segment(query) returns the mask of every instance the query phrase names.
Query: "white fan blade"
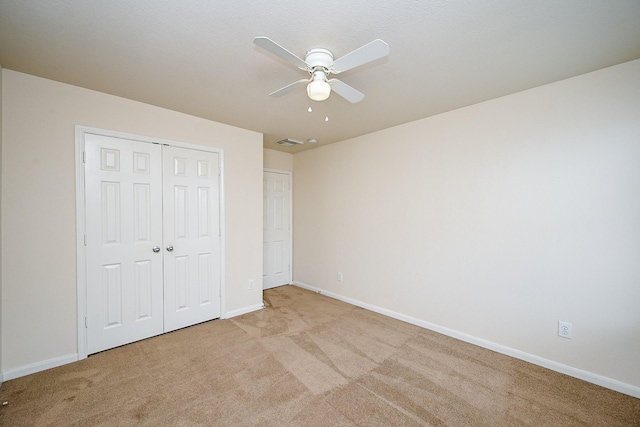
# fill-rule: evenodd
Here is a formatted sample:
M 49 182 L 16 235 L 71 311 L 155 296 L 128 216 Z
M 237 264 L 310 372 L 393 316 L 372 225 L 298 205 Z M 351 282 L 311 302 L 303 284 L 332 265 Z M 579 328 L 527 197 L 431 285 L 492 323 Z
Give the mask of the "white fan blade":
M 307 83 L 310 81 L 307 79 L 302 79 L 288 85 L 269 94 L 269 96 L 275 97 L 279 97 L 289 93 L 293 91 L 298 83 Z
M 308 69 L 308 66 L 305 61 L 267 37 L 260 36 L 254 38 L 254 43 L 258 46 L 276 55 L 297 67 L 304 69 Z
M 359 102 L 364 99 L 365 95 L 349 85 L 337 79 L 331 79 L 327 82 L 329 82 L 333 91 L 344 98 L 351 103 L 355 103 Z
M 365 64 L 389 55 L 389 45 L 385 42 L 379 39 L 377 39 L 335 60 L 331 68 L 331 72 L 335 74 L 340 73 Z

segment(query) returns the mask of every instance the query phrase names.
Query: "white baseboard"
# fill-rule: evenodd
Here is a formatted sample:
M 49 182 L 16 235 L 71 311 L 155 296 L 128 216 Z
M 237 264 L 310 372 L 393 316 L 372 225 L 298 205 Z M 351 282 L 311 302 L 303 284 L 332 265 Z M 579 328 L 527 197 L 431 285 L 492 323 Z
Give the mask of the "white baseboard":
M 255 305 L 246 307 L 239 309 L 226 312 L 224 316 L 221 318 L 226 319 L 227 319 L 245 314 L 255 311 L 260 310 L 264 308 L 264 304 L 263 303 Z
M 2 372 L 2 378 L 7 381 L 17 378 L 35 373 L 60 366 L 70 363 L 78 361 L 78 354 L 70 354 L 58 357 L 12 369 Z
M 573 377 L 625 394 L 635 397 L 640 399 L 640 387 L 635 386 L 566 365 L 547 359 L 489 341 L 469 335 L 460 332 L 383 308 L 320 289 L 302 282 L 294 281 L 294 285 L 310 290 L 335 299 L 396 319 L 472 344 L 512 357 Z

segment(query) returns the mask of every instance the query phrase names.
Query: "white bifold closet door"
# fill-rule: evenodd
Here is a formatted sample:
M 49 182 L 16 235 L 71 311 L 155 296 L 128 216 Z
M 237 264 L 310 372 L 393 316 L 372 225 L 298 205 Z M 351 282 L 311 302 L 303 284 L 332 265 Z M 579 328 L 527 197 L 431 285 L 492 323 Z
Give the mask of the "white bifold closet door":
M 166 332 L 215 318 L 220 317 L 221 256 L 220 251 L 220 240 L 219 169 L 218 154 L 206 152 L 166 146 L 163 153 L 164 167 L 163 199 L 164 203 L 164 240 L 165 244 L 164 259 L 164 328 Z
M 92 134 L 85 134 L 85 188 L 87 307 L 87 349 L 90 354 L 219 317 L 220 313 L 220 227 L 219 154 Z

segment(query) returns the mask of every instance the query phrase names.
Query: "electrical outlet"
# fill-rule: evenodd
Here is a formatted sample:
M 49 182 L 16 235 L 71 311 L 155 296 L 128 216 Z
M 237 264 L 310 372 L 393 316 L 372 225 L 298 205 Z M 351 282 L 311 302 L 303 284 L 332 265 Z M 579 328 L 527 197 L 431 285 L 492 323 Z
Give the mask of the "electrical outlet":
M 343 274 L 342 272 L 338 272 L 337 275 L 337 280 L 339 281 L 343 281 Z
M 248 284 L 248 288 L 249 290 L 253 290 L 255 286 L 255 281 L 253 280 L 249 280 Z
M 572 324 L 568 322 L 560 321 L 558 323 L 558 335 L 561 337 L 571 339 L 572 337 Z

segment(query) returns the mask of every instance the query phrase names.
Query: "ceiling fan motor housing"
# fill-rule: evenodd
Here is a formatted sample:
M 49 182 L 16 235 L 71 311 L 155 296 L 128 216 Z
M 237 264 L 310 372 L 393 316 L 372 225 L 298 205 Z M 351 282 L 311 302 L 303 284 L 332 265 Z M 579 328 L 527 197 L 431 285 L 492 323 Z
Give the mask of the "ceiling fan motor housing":
M 305 61 L 311 69 L 318 67 L 322 67 L 328 71 L 330 70 L 334 62 L 333 55 L 329 50 L 321 48 L 315 48 L 308 51 L 305 56 Z

